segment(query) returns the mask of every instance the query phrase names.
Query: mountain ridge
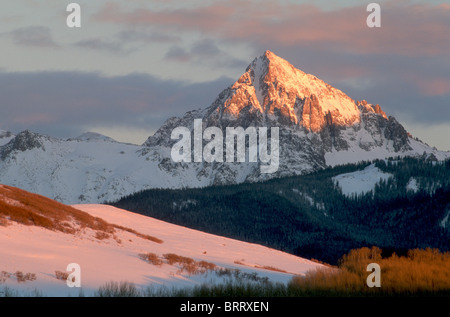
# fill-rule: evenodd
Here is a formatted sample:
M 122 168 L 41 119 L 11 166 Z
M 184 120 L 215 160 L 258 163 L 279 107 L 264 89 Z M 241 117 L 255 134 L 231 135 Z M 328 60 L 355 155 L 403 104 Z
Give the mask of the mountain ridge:
M 305 73 L 272 52 L 268 51 L 255 58 L 236 82 L 224 89 L 208 107 L 189 111 L 181 116 L 168 118 L 156 132 L 141 145 L 126 144 L 91 132 L 74 139 L 59 139 L 24 131 L 15 136 L 9 134 L 9 138 L 0 138 L 0 183 L 19 187 L 67 203 L 94 203 L 116 200 L 131 193 L 150 188 L 180 188 L 262 181 L 267 179 L 304 174 L 340 164 L 398 156 L 422 156 L 424 152 L 440 160 L 450 157 L 450 152 L 439 151 L 413 138 L 395 118 L 386 114 L 379 105 L 373 105 L 364 100 L 356 101 L 317 77 Z M 217 127 L 222 131 L 224 140 L 227 128 L 267 127 L 268 131 L 273 127 L 279 129 L 279 164 L 275 173 L 260 173 L 261 161 L 227 162 L 224 157 L 223 162 L 175 162 L 170 153 L 177 140 L 172 138 L 173 129 L 185 126 L 193 135 L 195 119 L 202 121 L 202 134 L 208 127 Z M 207 140 L 201 139 L 201 145 L 207 145 Z

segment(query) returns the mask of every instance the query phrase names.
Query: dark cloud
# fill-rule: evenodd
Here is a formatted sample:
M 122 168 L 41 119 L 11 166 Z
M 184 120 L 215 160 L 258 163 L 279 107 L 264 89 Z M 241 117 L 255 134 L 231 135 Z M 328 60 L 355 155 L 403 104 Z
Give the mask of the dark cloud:
M 243 56 L 243 61 L 232 56 L 222 47 L 246 44 L 257 56 L 268 49 L 285 58 L 302 70 L 316 75 L 331 84 L 348 89 L 351 93 L 372 95 L 377 94 L 377 99 L 388 100 L 417 96 L 416 100 L 426 101 L 429 96 L 432 100 L 446 98 L 450 93 L 450 19 L 450 6 L 431 1 L 427 2 L 386 0 L 381 3 L 382 28 L 369 28 L 366 23 L 368 14 L 365 3 L 327 9 L 320 5 L 290 2 L 228 0 L 209 2 L 203 5 L 174 9 L 169 7 L 158 11 L 146 7 L 131 11 L 113 3 L 105 4 L 94 17 L 97 21 L 156 30 L 160 29 L 178 34 L 200 34 L 204 39 L 189 46 L 172 46 L 166 55 L 167 59 L 218 67 L 245 67 L 253 56 Z M 408 105 L 412 117 L 418 120 L 422 118 L 420 105 Z M 381 89 L 388 82 L 388 88 L 397 87 L 391 94 Z M 399 105 L 397 109 L 403 109 L 407 107 Z
M 243 71 L 245 68 L 252 60 L 243 60 L 235 57 L 220 48 L 215 41 L 209 38 L 206 38 L 195 42 L 187 50 L 184 46 L 175 45 L 170 47 L 165 56 L 167 60 L 173 61 L 194 63 L 194 64 L 206 66 L 213 68 L 235 68 Z
M 165 59 L 175 61 L 182 62 L 188 62 L 190 61 L 192 57 L 190 53 L 186 51 L 183 47 L 177 45 L 175 46 L 171 46 L 165 55 Z
M 120 32 L 115 35 L 120 40 L 124 42 L 138 42 L 150 44 L 157 43 L 177 43 L 181 41 L 181 37 L 170 33 L 150 31 L 141 31 L 129 29 Z
M 38 26 L 30 26 L 16 29 L 10 32 L 9 31 L 9 35 L 12 39 L 15 44 L 23 46 L 41 47 L 48 48 L 54 48 L 58 47 L 58 46 L 53 39 L 50 29 L 48 27 Z
M 132 11 L 109 0 L 93 17 L 93 21 L 124 27 L 126 29 L 107 38 L 93 38 L 76 43 L 78 47 L 107 52 L 126 54 L 151 43 L 162 43 L 168 48 L 165 57 L 167 61 L 175 61 L 186 65 L 225 69 L 231 68 L 243 71 L 253 58 L 268 49 L 291 62 L 296 67 L 313 74 L 348 94 L 352 98 L 380 104 L 385 111 L 401 120 L 405 118 L 414 123 L 435 125 L 450 124 L 450 18 L 450 6 L 433 2 L 402 1 L 386 0 L 381 3 L 382 28 L 370 29 L 366 24 L 366 3 L 343 7 L 335 6 L 327 10 L 320 6 L 289 1 L 256 1 L 228 0 L 207 2 L 201 5 L 177 7 L 166 6 L 158 11 L 147 5 Z M 207 106 L 221 90 L 236 79 L 222 79 L 209 83 L 190 85 L 175 81 L 165 81 L 149 76 L 133 75 L 110 78 L 104 78 L 94 74 L 70 73 L 0 74 L 0 91 L 2 98 L 0 110 L 0 129 L 6 127 L 15 131 L 21 128 L 46 128 L 66 125 L 74 129 L 85 123 L 123 122 L 127 124 L 157 127 L 169 115 L 178 115 L 189 109 Z M 44 27 L 28 27 L 8 33 L 17 45 L 56 47 L 49 29 Z M 236 57 L 232 49 L 238 47 L 251 51 L 250 55 Z M 192 34 L 201 40 L 192 42 Z
M 90 49 L 91 50 L 103 51 L 115 54 L 126 55 L 134 52 L 145 46 L 157 43 L 177 43 L 181 41 L 180 37 L 162 32 L 140 31 L 129 29 L 118 32 L 108 39 L 102 38 L 92 38 L 83 40 L 73 43 L 73 46 Z
M 122 42 L 118 41 L 107 41 L 103 39 L 99 38 L 92 38 L 90 39 L 82 40 L 75 43 L 73 45 L 78 47 L 92 50 L 96 50 L 105 51 L 115 54 L 127 54 L 133 51 L 133 50 L 125 47 Z
M 196 42 L 192 48 L 191 51 L 192 54 L 203 56 L 209 56 L 207 57 L 216 56 L 222 54 L 221 50 L 218 47 L 213 40 L 209 39 L 203 39 L 203 40 Z
M 156 130 L 169 116 L 179 116 L 189 110 L 208 107 L 220 92 L 234 81 L 232 79 L 221 78 L 211 82 L 188 84 L 177 81 L 163 80 L 147 75 L 134 74 L 120 77 L 103 77 L 93 73 L 61 72 L 38 72 L 36 73 L 0 73 L 0 93 L 2 97 L 0 109 L 0 129 L 9 130 L 15 133 L 28 129 L 57 137 L 73 137 L 84 131 L 86 126 L 110 126 L 133 127 L 139 129 Z

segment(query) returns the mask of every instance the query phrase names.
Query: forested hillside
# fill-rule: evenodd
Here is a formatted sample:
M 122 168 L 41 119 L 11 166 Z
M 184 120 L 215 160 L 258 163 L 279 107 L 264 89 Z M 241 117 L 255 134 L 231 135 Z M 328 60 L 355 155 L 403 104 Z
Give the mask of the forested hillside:
M 248 183 L 237 185 L 176 190 L 158 189 L 147 190 L 124 198 L 117 202 L 109 202 L 118 207 L 188 227 L 216 234 L 261 244 L 308 258 L 313 258 L 333 265 L 351 249 L 376 246 L 388 254 L 394 252 L 402 255 L 407 249 L 431 247 L 445 251 L 449 250 L 450 240 L 450 160 L 439 162 L 425 158 L 395 158 L 329 168 L 309 175 L 276 179 L 261 183 Z M 361 170 L 374 163 L 378 169 L 393 176 L 377 183 L 372 190 L 359 194 L 344 195 L 340 186 L 332 177 Z

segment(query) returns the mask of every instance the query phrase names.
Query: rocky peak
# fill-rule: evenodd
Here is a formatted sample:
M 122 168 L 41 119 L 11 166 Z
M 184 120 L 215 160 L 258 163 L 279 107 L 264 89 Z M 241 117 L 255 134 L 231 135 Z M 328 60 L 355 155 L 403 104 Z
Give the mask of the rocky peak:
M 277 177 L 305 173 L 351 159 L 378 157 L 377 150 L 394 155 L 411 151 L 410 137 L 401 124 L 392 117 L 388 117 L 378 104 L 370 104 L 366 100 L 355 101 L 344 93 L 314 76 L 301 71 L 285 60 L 277 56 L 273 52 L 267 51 L 262 55 L 254 59 L 235 83 L 224 89 L 209 107 L 188 112 L 181 117 L 168 119 L 160 129 L 143 144 L 148 147 L 140 153 L 150 159 L 171 162 L 170 158 L 150 157 L 155 151 L 155 147 L 170 148 L 176 141 L 171 138 L 171 133 L 175 127 L 186 127 L 194 134 L 193 123 L 195 119 L 202 119 L 202 129 L 214 126 L 220 128 L 225 136 L 227 127 L 279 127 L 280 159 L 278 171 L 271 175 L 261 175 L 257 167 L 248 167 L 245 173 L 239 167 L 224 163 L 216 163 L 194 165 L 199 179 L 207 175 L 213 184 L 222 184 L 233 183 L 240 172 L 244 173 L 238 178 L 250 181 L 257 181 L 270 177 Z M 165 170 L 170 171 L 177 168 L 172 162 Z M 203 140 L 204 145 L 208 142 Z
M 7 156 L 12 152 L 19 151 L 23 152 L 35 148 L 43 148 L 43 141 L 46 137 L 36 133 L 30 132 L 29 129 L 21 132 L 16 136 L 8 143 L 0 148 L 0 155 L 3 160 Z
M 302 131 L 319 135 L 324 143 L 329 145 L 325 147 L 329 152 L 334 148 L 338 150 L 344 150 L 348 148 L 347 141 L 339 137 L 340 131 L 354 126 L 356 130 L 362 126 L 371 134 L 380 135 L 389 120 L 387 116 L 378 104 L 373 105 L 364 100 L 360 101 L 355 101 L 341 91 L 319 79 L 296 68 L 288 61 L 267 50 L 264 54 L 254 59 L 235 83 L 223 90 L 212 104 L 204 110 L 197 110 L 188 112 L 181 118 L 171 118 L 152 136 L 144 143 L 145 147 L 158 145 L 169 146 L 173 143 L 170 137 L 171 131 L 177 126 L 192 127 L 193 120 L 203 118 L 204 127 L 213 126 L 223 127 L 275 126 L 294 131 Z M 401 130 L 396 128 L 396 124 L 389 124 L 392 129 L 387 132 L 387 138 L 393 138 L 398 131 L 403 136 L 395 144 L 405 144 L 405 139 Z M 362 144 L 382 144 L 382 139 L 371 142 Z M 405 148 L 402 146 L 396 146 L 396 149 Z
M 388 119 L 388 117 L 384 111 L 381 108 L 379 104 L 373 105 L 374 104 L 370 104 L 365 100 L 361 100 L 363 101 L 357 101 L 356 103 L 362 113 L 373 113 L 381 115 L 383 118 Z
M 270 51 L 266 51 L 263 55 L 254 59 L 235 83 L 226 90 L 226 96 L 220 96 L 212 105 L 220 116 L 233 120 L 239 118 L 242 113 L 260 113 L 261 120 L 271 125 L 293 125 L 304 128 L 308 131 L 319 132 L 324 128 L 326 122 L 325 116 L 330 114 L 336 126 L 349 126 L 359 122 L 360 118 L 360 112 L 355 102 L 341 91 L 331 86 L 314 76 L 306 73 L 296 68 L 287 61 Z

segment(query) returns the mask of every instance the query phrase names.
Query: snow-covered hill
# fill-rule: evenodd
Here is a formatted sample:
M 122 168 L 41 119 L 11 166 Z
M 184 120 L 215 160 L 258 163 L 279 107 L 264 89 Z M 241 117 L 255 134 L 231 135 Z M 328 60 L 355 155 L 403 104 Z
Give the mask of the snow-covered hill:
M 96 203 L 114 200 L 143 189 L 159 187 L 166 188 L 188 186 L 200 186 L 207 185 L 208 181 L 196 180 L 194 171 L 188 170 L 174 174 L 161 167 L 164 163 L 160 159 L 166 149 L 155 149 L 145 157 L 141 152 L 148 149 L 139 145 L 120 143 L 106 137 L 86 137 L 86 135 L 72 139 L 61 139 L 53 138 L 28 131 L 20 133 L 7 144 L 0 148 L 0 181 L 8 185 L 14 186 L 55 199 L 68 204 L 79 203 Z
M 317 263 L 269 248 L 209 234 L 168 223 L 106 205 L 74 205 L 76 209 L 83 212 L 63 225 L 68 230 L 50 230 L 41 226 L 22 224 L 12 220 L 16 217 L 26 201 L 22 197 L 30 197 L 35 201 L 43 201 L 37 208 L 47 204 L 49 209 L 56 203 L 42 197 L 35 198 L 31 194 L 1 185 L 0 190 L 0 203 L 18 207 L 14 214 L 7 216 L 0 212 L 0 297 L 6 286 L 11 295 L 78 296 L 81 290 L 83 295 L 92 296 L 102 286 L 111 281 L 134 283 L 140 290 L 152 285 L 156 290 L 160 286 L 182 288 L 202 284 L 225 281 L 226 274 L 219 275 L 210 270 L 203 273 L 183 267 L 181 262 L 169 263 L 169 253 L 174 258 L 178 256 L 188 259 L 201 270 L 206 267 L 212 267 L 223 272 L 239 270 L 243 277 L 247 273 L 276 282 L 287 283 L 293 276 L 323 266 Z M 57 279 L 57 271 L 67 273 L 66 268 L 69 263 L 78 263 L 81 269 L 81 288 L 74 287 L 68 287 L 65 280 Z M 89 221 L 84 212 L 115 227 L 113 231 L 107 229 L 105 234 L 83 225 L 83 221 Z M 143 258 L 142 254 L 154 254 L 159 263 L 153 264 Z M 36 213 L 50 219 L 54 215 L 44 207 Z M 58 206 L 68 214 L 75 211 L 66 211 L 62 204 Z M 79 229 L 74 232 L 67 232 L 71 227 Z M 20 277 L 25 281 L 19 283 Z
M 120 143 L 108 137 L 93 133 L 88 133 L 76 138 L 64 140 L 25 131 L 15 135 L 0 131 L 0 182 L 47 196 L 68 204 L 81 203 L 100 203 L 117 200 L 124 196 L 149 188 L 167 188 L 200 187 L 216 184 L 228 184 L 259 181 L 271 178 L 304 174 L 330 166 L 367 160 L 380 159 L 393 156 L 416 156 L 425 153 L 440 160 L 450 157 L 450 152 L 439 151 L 413 138 L 395 118 L 386 115 L 380 106 L 363 101 L 355 101 L 344 93 L 312 75 L 303 72 L 272 52 L 266 51 L 262 56 L 255 58 L 236 82 L 222 91 L 209 107 L 191 111 L 178 118 L 170 118 L 142 146 Z M 178 127 L 185 127 L 193 133 L 195 119 L 202 119 L 202 133 L 209 127 L 219 128 L 225 141 L 227 127 L 256 127 L 279 128 L 279 163 L 275 173 L 261 173 L 261 160 L 254 162 L 229 162 L 225 159 L 221 162 L 175 162 L 171 155 L 172 146 L 178 141 L 171 138 L 172 131 Z M 201 140 L 203 147 L 208 140 Z

